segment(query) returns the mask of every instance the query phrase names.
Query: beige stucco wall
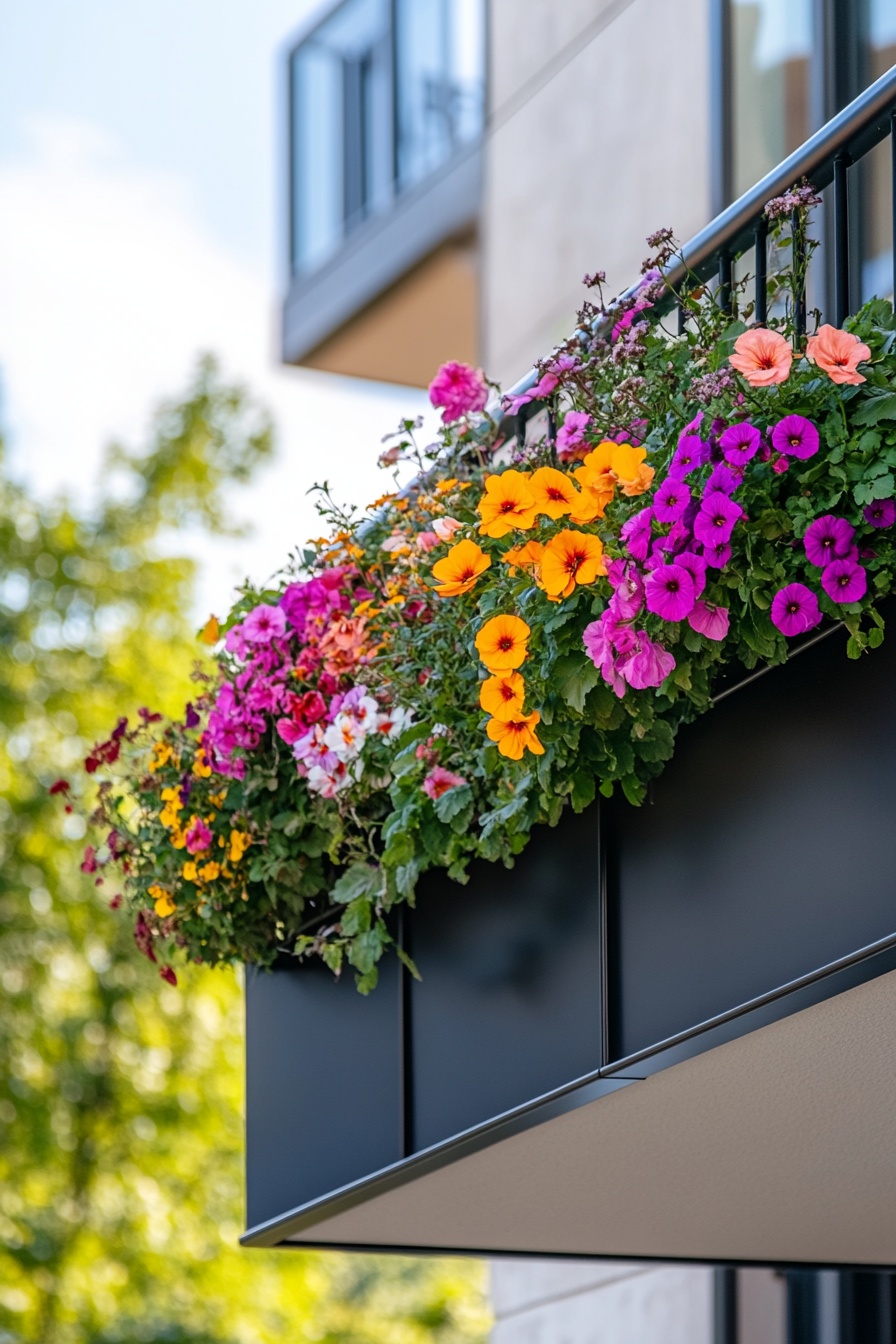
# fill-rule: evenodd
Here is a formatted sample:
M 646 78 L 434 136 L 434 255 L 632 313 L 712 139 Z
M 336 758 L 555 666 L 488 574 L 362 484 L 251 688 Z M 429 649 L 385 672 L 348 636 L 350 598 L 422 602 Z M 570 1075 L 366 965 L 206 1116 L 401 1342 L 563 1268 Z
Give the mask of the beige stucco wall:
M 647 233 L 667 224 L 684 240 L 709 219 L 709 0 L 490 0 L 490 127 L 486 150 L 481 313 L 485 368 L 507 385 L 572 330 L 584 272 L 605 269 L 612 290 L 622 289 L 638 277 Z

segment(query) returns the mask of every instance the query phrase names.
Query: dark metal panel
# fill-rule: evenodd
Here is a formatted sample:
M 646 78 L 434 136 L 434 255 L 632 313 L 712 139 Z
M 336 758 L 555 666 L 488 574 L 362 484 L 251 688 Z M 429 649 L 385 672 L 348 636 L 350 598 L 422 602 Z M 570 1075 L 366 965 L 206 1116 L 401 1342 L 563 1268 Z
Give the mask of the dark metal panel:
M 896 925 L 896 830 L 892 823 L 896 786 L 896 713 L 891 696 L 896 672 L 896 647 L 889 644 L 855 664 L 847 660 L 839 633 L 737 692 L 680 734 L 675 757 L 653 790 L 653 803 L 636 810 L 621 802 L 608 809 L 611 942 L 611 1043 L 616 1057 L 629 1055 L 892 933 Z
M 602 1021 L 600 883 L 597 808 L 579 815 L 567 812 L 556 829 L 539 828 L 512 870 L 481 862 L 472 866 L 469 886 L 461 887 L 439 872 L 428 875 L 420 885 L 419 903 L 411 924 L 411 950 L 424 978 L 410 990 L 414 1145 L 416 1151 L 508 1110 L 600 1067 Z
M 357 993 L 350 970 L 337 982 L 321 963 L 279 964 L 273 974 L 249 970 L 246 979 L 246 1128 L 247 1224 L 255 1225 L 389 1165 L 401 1158 L 399 979 L 395 958 L 384 960 L 379 987 L 367 999 Z

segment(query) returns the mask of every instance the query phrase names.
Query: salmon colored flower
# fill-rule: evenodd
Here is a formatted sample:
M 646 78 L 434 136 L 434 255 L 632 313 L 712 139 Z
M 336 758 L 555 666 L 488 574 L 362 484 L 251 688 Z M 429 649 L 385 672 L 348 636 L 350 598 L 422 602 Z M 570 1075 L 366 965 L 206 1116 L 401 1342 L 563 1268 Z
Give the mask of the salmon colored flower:
M 537 512 L 556 520 L 568 513 L 578 497 L 578 493 L 573 483 L 567 475 L 555 468 L 544 466 L 535 471 L 530 480 L 530 487 L 535 500 Z
M 440 541 L 447 542 L 451 540 L 455 533 L 463 527 L 463 523 L 452 517 L 446 516 L 444 517 L 435 519 L 432 524 L 432 529 Z
M 806 357 L 830 377 L 834 383 L 856 385 L 866 381 L 865 377 L 857 372 L 858 362 L 871 359 L 871 349 L 853 334 L 824 323 L 815 336 L 810 338 L 807 344 Z
M 489 738 L 496 743 L 500 754 L 512 760 L 520 760 L 526 748 L 535 755 L 544 754 L 544 748 L 534 731 L 540 720 L 539 711 L 533 711 L 530 715 L 505 721 L 493 717 L 487 725 L 486 731 Z
M 452 788 L 460 787 L 466 785 L 467 780 L 461 776 L 448 770 L 440 765 L 436 765 L 423 781 L 422 790 L 435 802 Z
M 433 565 L 432 574 L 439 582 L 434 591 L 443 598 L 460 595 L 470 591 L 478 578 L 492 564 L 489 557 L 473 540 L 462 540 L 453 546 L 447 554 Z
M 790 373 L 794 350 L 779 333 L 763 328 L 754 328 L 738 336 L 733 347 L 735 352 L 729 359 L 731 366 L 744 375 L 751 386 L 759 387 L 785 382 Z
M 564 530 L 555 536 L 546 546 L 541 565 L 541 585 L 550 596 L 565 597 L 572 594 L 577 584 L 592 583 L 599 574 L 605 574 L 602 543 L 597 537 L 573 530 Z
M 482 662 L 493 675 L 505 675 L 519 667 L 526 658 L 528 641 L 531 631 L 527 623 L 515 615 L 499 615 L 488 620 L 476 636 L 475 643 Z
M 544 544 L 535 540 L 530 540 L 524 544 L 511 548 L 501 557 L 502 561 L 513 569 L 520 569 L 525 572 L 537 574 L 539 569 L 544 550 Z
M 535 502 L 527 474 L 512 469 L 488 477 L 485 483 L 485 494 L 481 497 L 477 509 L 482 519 L 479 531 L 486 536 L 500 538 L 515 528 L 528 529 L 534 525 L 536 514 Z
M 522 675 L 518 672 L 511 672 L 502 676 L 493 675 L 481 684 L 479 702 L 484 711 L 500 721 L 505 722 L 518 718 L 523 712 L 525 685 Z

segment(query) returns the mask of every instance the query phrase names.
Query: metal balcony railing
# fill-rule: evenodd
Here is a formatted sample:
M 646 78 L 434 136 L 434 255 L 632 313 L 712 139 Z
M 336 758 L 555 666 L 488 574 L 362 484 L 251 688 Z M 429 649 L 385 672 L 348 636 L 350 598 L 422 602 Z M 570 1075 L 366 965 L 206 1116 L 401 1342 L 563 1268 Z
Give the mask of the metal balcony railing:
M 890 136 L 892 175 L 890 202 L 893 237 L 893 275 L 896 294 L 896 69 L 895 65 L 822 127 L 799 148 L 684 245 L 680 258 L 664 272 L 671 291 L 664 310 L 674 305 L 673 295 L 691 275 L 703 282 L 717 281 L 718 302 L 724 307 L 731 303 L 733 269 L 736 259 L 753 248 L 755 252 L 755 320 L 761 323 L 767 319 L 767 224 L 764 212 L 766 204 L 805 178 L 819 191 L 832 185 L 832 192 L 823 200 L 823 235 L 831 275 L 829 320 L 840 327 L 849 312 L 851 254 L 850 231 L 855 209 L 849 188 L 849 173 L 881 142 Z M 533 368 L 505 394 L 516 398 L 534 387 L 541 375 Z M 517 420 L 517 437 L 525 437 L 525 424 L 543 405 L 532 401 L 521 408 Z M 805 322 L 805 292 L 796 296 L 796 320 Z M 639 287 L 635 283 L 620 298 L 621 302 L 632 297 Z M 679 304 L 679 329 L 683 328 L 688 313 Z M 663 313 L 662 299 L 654 311 Z

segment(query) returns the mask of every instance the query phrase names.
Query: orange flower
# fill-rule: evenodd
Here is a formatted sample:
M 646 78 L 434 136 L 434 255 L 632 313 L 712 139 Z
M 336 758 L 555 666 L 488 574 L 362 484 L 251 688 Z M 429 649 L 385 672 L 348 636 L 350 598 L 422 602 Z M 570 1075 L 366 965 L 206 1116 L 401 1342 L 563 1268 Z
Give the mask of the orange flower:
M 514 528 L 528 529 L 534 525 L 536 513 L 535 500 L 526 474 L 512 469 L 488 477 L 485 483 L 485 494 L 481 497 L 477 509 L 482 519 L 479 530 L 482 534 L 496 538 L 502 537 Z
M 442 597 L 456 596 L 471 591 L 477 579 L 491 564 L 491 560 L 473 540 L 463 540 L 451 547 L 447 554 L 433 565 L 432 574 L 439 582 L 434 591 Z
M 793 358 L 792 348 L 780 334 L 764 328 L 754 328 L 738 336 L 734 346 L 735 353 L 729 359 L 731 366 L 743 374 L 752 387 L 767 386 L 786 381 L 789 375 Z
M 516 546 L 507 551 L 501 558 L 502 562 L 514 569 L 518 568 L 528 573 L 537 573 L 544 551 L 544 544 L 535 540 L 531 540 L 522 545 Z
M 603 562 L 603 550 L 601 541 L 595 537 L 578 531 L 564 530 L 556 535 L 546 546 L 541 568 L 541 585 L 550 596 L 570 596 L 578 584 L 592 583 L 598 575 L 606 572 Z
M 519 667 L 526 658 L 528 638 L 531 632 L 525 621 L 513 615 L 499 615 L 487 621 L 476 636 L 475 643 L 482 662 L 493 675 L 503 676 Z
M 808 340 L 806 358 L 828 374 L 834 383 L 856 385 L 866 381 L 865 377 L 857 372 L 858 362 L 871 359 L 871 349 L 853 334 L 826 324 L 820 327 L 818 333 Z
M 556 520 L 568 513 L 579 495 L 568 475 L 554 468 L 545 466 L 535 471 L 530 479 L 530 486 L 535 502 L 537 512 Z
M 480 688 L 479 702 L 483 710 L 501 722 L 508 722 L 515 719 L 522 714 L 525 694 L 525 685 L 522 675 L 518 672 L 511 672 L 503 676 L 492 676 L 483 682 Z
M 514 760 L 521 760 L 525 748 L 537 755 L 544 754 L 544 748 L 535 733 L 535 729 L 540 720 L 539 711 L 533 711 L 530 715 L 505 721 L 493 717 L 487 725 L 487 734 L 492 741 L 498 743 L 499 754 Z
M 575 475 L 580 484 L 592 494 L 592 500 L 585 500 L 582 507 L 571 512 L 571 521 L 586 522 L 602 515 L 618 484 L 626 496 L 640 495 L 648 488 L 654 477 L 654 469 L 645 463 L 647 450 L 627 443 L 618 444 L 611 441 L 603 441 L 584 458 L 582 466 L 576 469 Z M 599 506 L 599 512 L 588 514 L 595 503 Z

